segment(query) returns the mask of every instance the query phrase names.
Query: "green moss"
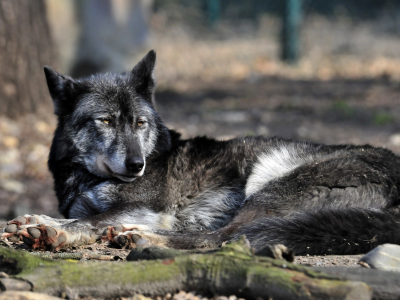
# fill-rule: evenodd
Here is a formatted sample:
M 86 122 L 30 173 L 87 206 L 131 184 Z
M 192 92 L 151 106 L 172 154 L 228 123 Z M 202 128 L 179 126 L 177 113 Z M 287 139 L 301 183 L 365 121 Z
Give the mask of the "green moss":
M 37 267 L 42 266 L 53 265 L 54 263 L 52 260 L 46 259 L 36 256 L 24 251 L 0 247 L 0 257 L 15 262 L 15 272 L 13 272 L 13 275 L 21 273 L 21 275 L 28 272 L 33 269 Z
M 251 130 L 250 130 L 246 132 L 245 132 L 244 136 L 247 137 L 251 137 L 256 135 L 256 132 L 255 132 Z
M 216 255 L 225 256 L 229 256 L 246 260 L 253 259 L 254 259 L 254 256 L 252 251 L 248 244 L 248 242 L 245 237 L 246 236 L 240 236 L 239 240 L 228 243 L 223 246 L 222 247 L 217 253 L 216 251 Z
M 376 125 L 383 125 L 388 124 L 393 122 L 393 116 L 389 114 L 384 112 L 382 112 L 375 114 L 373 117 L 373 123 Z
M 290 293 L 298 294 L 301 288 L 301 284 L 298 283 L 292 280 L 293 273 L 288 271 L 284 269 L 273 267 L 269 268 L 267 273 L 264 266 L 255 265 L 250 268 L 248 272 L 248 275 L 251 279 L 254 284 L 259 283 L 266 286 L 272 283 L 276 288 L 281 289 L 281 288 Z
M 354 116 L 354 108 L 349 105 L 349 103 L 344 100 L 339 100 L 335 102 L 334 102 L 332 106 L 332 109 L 336 111 L 341 113 L 344 116 L 348 118 L 350 118 Z
M 102 262 L 101 265 L 97 263 L 89 262 L 84 265 L 81 264 L 78 266 L 71 264 L 64 264 L 61 269 L 61 274 L 62 282 L 64 282 L 68 285 L 81 286 L 89 286 L 98 284 L 98 274 L 104 273 L 113 274 L 113 276 L 108 278 L 107 284 L 114 284 L 118 285 L 131 284 L 137 284 L 145 282 L 155 282 L 172 280 L 177 278 L 181 273 L 179 266 L 176 264 L 174 260 L 169 259 L 167 260 L 160 260 L 136 262 L 127 262 L 122 264 L 118 264 L 110 262 Z

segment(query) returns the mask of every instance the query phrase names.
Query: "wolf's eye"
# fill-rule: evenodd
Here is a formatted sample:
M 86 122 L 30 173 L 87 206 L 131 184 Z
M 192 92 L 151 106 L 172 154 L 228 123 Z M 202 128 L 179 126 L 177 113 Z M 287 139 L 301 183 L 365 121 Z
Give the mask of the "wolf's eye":
M 136 126 L 140 126 L 139 127 L 144 125 L 145 122 L 142 120 L 138 120 L 136 124 L 138 125 Z
M 102 121 L 103 123 L 108 125 L 111 124 L 112 120 L 111 122 L 111 119 L 100 119 L 101 123 Z

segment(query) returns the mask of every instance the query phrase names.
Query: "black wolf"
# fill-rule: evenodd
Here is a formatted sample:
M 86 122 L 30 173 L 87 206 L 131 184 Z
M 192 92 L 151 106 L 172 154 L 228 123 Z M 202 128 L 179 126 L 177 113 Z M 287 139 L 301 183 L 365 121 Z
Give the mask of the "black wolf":
M 205 137 L 183 140 L 178 133 L 166 128 L 154 108 L 154 96 L 155 80 L 153 76 L 156 54 L 151 50 L 130 72 L 119 74 L 101 74 L 78 80 L 59 74 L 46 66 L 45 72 L 49 90 L 54 102 L 58 123 L 51 148 L 48 165 L 52 173 L 60 211 L 67 219 L 59 220 L 37 215 L 26 215 L 9 222 L 2 235 L 8 237 L 18 233 L 30 247 L 58 249 L 68 245 L 94 242 L 103 233 L 103 238 L 127 247 L 148 244 L 184 249 L 217 247 L 244 234 L 254 248 L 260 249 L 267 245 L 283 244 L 300 254 L 348 254 L 363 253 L 382 243 L 400 243 L 400 158 L 388 150 L 369 146 L 340 145 L 330 146 L 259 136 L 220 141 Z

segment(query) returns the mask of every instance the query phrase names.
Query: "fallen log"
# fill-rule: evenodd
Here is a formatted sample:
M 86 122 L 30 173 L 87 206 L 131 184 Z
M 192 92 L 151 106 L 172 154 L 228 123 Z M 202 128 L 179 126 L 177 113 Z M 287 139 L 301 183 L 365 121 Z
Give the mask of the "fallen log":
M 372 288 L 373 292 L 373 299 L 390 300 L 400 300 L 400 272 L 395 272 L 385 271 L 373 269 L 361 268 L 335 267 L 320 267 L 317 269 L 324 272 L 336 276 L 337 276 L 345 280 L 355 280 L 364 282 Z
M 275 260 L 270 258 L 253 255 L 244 240 L 226 245 L 217 252 L 204 254 L 193 254 L 164 259 L 122 263 L 106 262 L 91 262 L 55 261 L 35 256 L 23 251 L 18 251 L 7 248 L 0 248 L 0 270 L 10 275 L 10 278 L 19 280 L 29 283 L 32 291 L 58 296 L 65 294 L 66 290 L 80 296 L 107 297 L 128 296 L 137 293 L 153 296 L 162 295 L 180 290 L 193 290 L 204 295 L 229 295 L 234 294 L 249 299 L 261 298 L 286 299 L 371 299 L 372 291 L 368 285 L 362 282 L 341 280 L 336 277 L 302 266 L 292 264 L 282 260 Z

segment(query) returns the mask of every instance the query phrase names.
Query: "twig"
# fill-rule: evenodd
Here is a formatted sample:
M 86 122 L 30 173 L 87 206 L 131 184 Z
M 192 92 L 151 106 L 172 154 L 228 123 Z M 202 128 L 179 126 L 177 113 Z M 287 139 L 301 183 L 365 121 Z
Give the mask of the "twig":
M 109 255 L 105 255 L 94 253 L 85 253 L 81 252 L 69 253 L 50 253 L 36 252 L 32 252 L 31 254 L 39 256 L 43 258 L 54 259 L 70 259 L 74 260 L 89 259 L 107 261 L 111 261 L 118 260 L 118 256 Z

